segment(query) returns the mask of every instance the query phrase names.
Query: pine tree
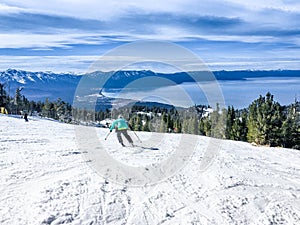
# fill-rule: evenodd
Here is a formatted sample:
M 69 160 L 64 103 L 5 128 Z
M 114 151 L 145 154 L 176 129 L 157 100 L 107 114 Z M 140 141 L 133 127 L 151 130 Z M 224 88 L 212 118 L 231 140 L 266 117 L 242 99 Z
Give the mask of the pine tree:
M 300 126 L 298 122 L 297 121 L 299 116 L 299 112 L 297 112 L 296 102 L 288 108 L 288 112 L 287 117 L 283 123 L 282 126 L 282 127 L 283 147 L 290 148 L 295 148 L 300 149 Z
M 54 109 L 53 103 L 50 102 L 48 98 L 46 98 L 44 105 L 42 109 L 42 116 L 49 118 L 53 118 L 54 117 L 54 113 L 52 112 L 54 112 L 53 107 Z
M 283 115 L 283 111 L 282 108 L 279 103 L 274 103 L 276 104 L 273 104 L 269 112 L 271 113 L 270 120 L 268 126 L 268 130 L 266 131 L 267 135 L 266 134 L 268 145 L 273 146 L 281 146 L 282 144 L 282 124 L 284 119 Z
M 186 115 L 185 114 L 182 122 L 182 133 L 190 133 L 190 117 Z
M 164 111 L 161 117 L 160 126 L 159 132 L 160 131 L 162 133 L 166 133 L 167 131 L 167 118 L 168 118 L 166 113 Z
M 0 107 L 5 107 L 8 100 L 8 97 L 4 88 L 4 85 L 0 83 Z
M 198 130 L 199 132 L 198 125 L 199 127 L 198 121 L 198 119 L 197 115 L 193 115 L 193 118 L 192 116 L 190 120 L 191 134 L 199 135 L 197 134 L 199 133 Z
M 207 135 L 205 134 L 204 125 L 204 120 L 202 117 L 199 121 L 198 126 L 198 131 L 199 135 Z
M 225 135 L 226 139 L 236 140 L 238 135 L 237 133 L 238 131 L 238 127 L 239 123 L 236 120 L 234 107 L 232 106 L 233 107 L 228 106 L 228 110 L 227 111 L 223 111 L 227 114 L 226 117 L 226 124 Z
M 167 132 L 172 132 L 173 130 L 174 123 L 171 117 L 171 112 L 173 112 L 174 114 L 174 111 L 170 111 L 170 113 L 167 114 L 167 119 L 166 123 L 167 127 Z
M 134 131 L 141 131 L 142 129 L 142 121 L 140 116 L 138 114 L 135 119 L 135 122 Z
M 261 136 L 260 133 L 259 125 L 257 122 L 258 112 L 257 114 L 258 109 L 256 108 L 260 107 L 260 103 L 262 100 L 262 96 L 260 96 L 258 100 L 256 100 L 248 107 L 249 111 L 247 121 L 247 126 L 248 130 L 247 137 L 248 142 L 252 143 L 252 142 L 256 143 L 259 141 L 257 137 Z
M 212 125 L 211 121 L 209 117 L 206 117 L 203 122 L 204 122 L 204 131 L 206 136 L 211 136 L 211 133 Z
M 240 116 L 238 112 L 236 112 L 236 117 L 233 123 L 232 128 L 232 140 L 243 141 L 247 141 L 247 129 L 246 122 L 247 118 L 247 114 L 244 110 L 244 112 L 242 112 Z
M 218 103 L 216 106 L 216 110 L 213 111 L 210 116 L 211 124 L 211 136 L 216 138 L 220 138 L 222 139 L 227 137 L 225 137 L 226 121 L 226 114 L 227 114 L 225 109 L 224 108 L 220 114 L 220 108 Z
M 142 131 L 144 131 L 149 132 L 150 130 L 150 124 L 148 116 L 144 116 L 144 117 L 143 119 L 144 123 L 142 127 Z
M 133 130 L 135 127 L 135 118 L 136 117 L 132 116 L 129 121 L 129 124 L 132 128 Z
M 265 145 L 275 146 L 279 145 L 281 136 L 281 128 L 283 117 L 283 112 L 282 108 L 279 103 L 274 101 L 273 96 L 268 92 L 265 98 L 261 96 L 256 100 L 249 106 L 249 112 L 247 120 L 247 125 L 248 131 L 247 138 L 249 142 L 254 142 L 258 144 Z
M 177 133 L 181 133 L 182 131 L 181 125 L 181 121 L 180 121 L 179 117 L 177 117 L 174 123 L 174 131 Z
M 65 107 L 65 103 L 60 99 L 62 98 L 58 98 L 54 103 L 53 106 L 55 114 L 54 115 L 54 119 L 59 120 L 57 119 L 63 120 L 63 116 L 64 116 L 66 110 Z
M 21 91 L 24 89 L 22 88 L 17 88 L 15 92 L 14 101 L 14 110 L 16 114 L 17 114 L 21 113 L 18 111 L 22 110 L 23 105 Z

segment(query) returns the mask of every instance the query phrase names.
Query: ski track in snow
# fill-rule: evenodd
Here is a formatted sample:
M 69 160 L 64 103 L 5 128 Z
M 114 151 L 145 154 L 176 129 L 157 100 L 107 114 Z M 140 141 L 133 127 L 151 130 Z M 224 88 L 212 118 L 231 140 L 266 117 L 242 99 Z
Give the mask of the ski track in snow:
M 107 180 L 97 174 L 89 165 L 89 161 L 84 157 L 85 152 L 81 152 L 77 147 L 74 126 L 36 118 L 30 118 L 28 124 L 21 119 L 0 115 L 0 225 L 7 225 L 42 224 L 46 225 L 71 224 L 77 225 L 106 224 L 254 224 L 299 224 L 300 218 L 300 151 L 280 148 L 254 147 L 247 143 L 231 141 L 222 141 L 219 150 L 210 166 L 205 170 L 201 170 L 201 161 L 209 142 L 214 140 L 207 137 L 199 137 L 199 141 L 194 154 L 182 169 L 174 175 L 155 185 L 139 187 L 117 184 Z M 156 151 L 125 148 L 120 147 L 113 133 L 105 143 L 110 154 L 116 159 L 133 166 L 155 163 L 171 155 L 178 142 L 179 134 L 166 134 L 165 138 Z M 107 129 L 97 128 L 98 137 L 103 140 L 107 133 Z M 143 141 L 150 133 L 137 132 Z M 131 134 L 136 142 L 136 138 Z

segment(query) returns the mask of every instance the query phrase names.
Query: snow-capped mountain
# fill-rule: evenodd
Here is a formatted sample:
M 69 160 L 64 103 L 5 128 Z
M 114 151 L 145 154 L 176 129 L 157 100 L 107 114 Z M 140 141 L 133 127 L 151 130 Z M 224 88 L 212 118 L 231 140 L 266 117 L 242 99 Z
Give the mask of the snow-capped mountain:
M 85 83 L 86 95 L 98 95 L 100 90 L 112 92 L 121 90 L 128 87 L 132 88 L 153 89 L 172 85 L 181 84 L 185 82 L 195 82 L 192 76 L 198 76 L 197 81 L 211 81 L 215 79 L 219 80 L 245 80 L 249 78 L 268 77 L 300 77 L 300 71 L 283 70 L 263 71 L 215 71 L 214 74 L 215 78 L 210 73 L 198 71 L 186 73 L 187 72 L 167 73 L 159 73 L 148 70 L 132 71 L 103 72 L 99 71 L 82 75 L 77 75 L 68 73 L 62 74 L 57 74 L 50 72 L 33 72 L 11 69 L 9 69 L 0 73 L 0 83 L 4 83 L 6 86 L 6 90 L 13 97 L 17 87 L 23 87 L 22 94 L 26 96 L 29 100 L 44 101 L 46 97 L 52 100 L 59 98 L 72 104 L 75 91 L 82 77 L 88 77 Z M 111 105 L 108 101 L 113 100 L 105 98 L 105 105 Z M 101 100 L 97 102 L 101 105 Z
M 93 224 L 122 225 L 163 224 L 213 224 L 249 224 L 253 225 L 270 224 L 299 224 L 300 218 L 299 184 L 300 180 L 300 151 L 281 148 L 257 147 L 247 143 L 225 140 L 218 140 L 206 137 L 180 134 L 168 134 L 144 132 L 129 133 L 135 143 L 141 146 L 140 148 L 121 147 L 114 132 L 104 141 L 109 129 L 77 126 L 31 117 L 27 123 L 22 119 L 0 115 L 0 225 L 17 225 L 22 224 L 41 225 L 68 224 L 72 225 Z M 190 157 L 186 158 L 184 154 L 179 154 L 177 160 L 170 162 L 170 165 L 180 165 L 180 169 L 159 182 L 149 185 L 133 186 L 132 181 L 136 179 L 132 174 L 141 170 L 140 177 L 147 179 L 155 177 L 161 173 L 150 174 L 152 168 L 159 168 L 162 174 L 171 172 L 170 167 L 159 166 L 175 155 L 179 145 L 182 149 L 182 153 L 192 150 Z M 110 171 L 116 171 L 115 175 L 128 176 L 126 182 L 116 182 L 117 177 L 111 175 Z M 97 172 L 102 162 L 107 174 Z M 81 149 L 78 143 L 80 139 L 87 149 Z M 217 147 L 217 151 L 207 153 L 207 149 Z M 205 168 L 202 164 L 211 158 L 210 163 Z M 92 142 L 96 142 L 94 148 L 87 148 Z M 105 161 L 108 154 L 113 160 Z M 152 150 L 146 147 L 155 147 L 159 150 Z M 82 131 L 82 140 L 77 134 Z M 132 170 L 125 170 L 127 165 Z M 136 136 L 142 140 L 141 144 Z M 194 142 L 194 149 L 190 149 Z
M 57 74 L 50 72 L 33 72 L 11 69 L 9 69 L 0 73 L 0 83 L 5 84 L 6 91 L 13 97 L 17 88 L 23 87 L 22 94 L 26 96 L 29 100 L 43 101 L 47 98 L 53 100 L 60 98 L 70 103 L 73 102 L 75 92 L 82 77 L 82 75 L 68 74 L 70 73 L 62 74 Z M 134 81 L 143 78 L 153 76 L 169 76 L 166 74 L 157 74 L 151 71 L 131 71 L 105 72 L 98 71 L 86 75 L 89 84 L 84 87 L 86 96 L 94 95 L 98 95 L 100 90 L 103 86 L 106 88 L 122 88 Z M 121 105 L 127 104 L 131 100 L 127 99 L 117 99 L 101 95 L 97 98 L 96 109 L 102 109 L 111 108 L 113 104 L 124 101 Z M 107 80 L 104 84 L 100 81 L 106 78 Z M 89 105 L 85 105 L 85 107 L 89 107 Z
M 73 100 L 74 93 L 81 76 L 77 76 L 73 74 L 57 74 L 50 72 L 33 72 L 11 69 L 9 69 L 0 73 L 0 82 L 5 84 L 6 91 L 10 93 L 11 96 L 14 96 L 15 90 L 20 87 L 23 87 L 22 94 L 26 96 L 30 100 L 39 100 L 44 101 L 46 97 L 52 100 L 54 99 L 61 98 L 66 101 L 72 102 Z
M 60 98 L 72 104 L 76 89 L 83 75 L 77 75 L 68 73 L 64 74 L 57 74 L 50 72 L 32 72 L 13 69 L 9 69 L 0 73 L 0 83 L 4 83 L 7 92 L 13 97 L 17 88 L 23 87 L 22 94 L 26 96 L 30 100 L 43 101 L 47 98 L 53 100 Z M 183 73 L 169 74 L 155 73 L 151 71 L 128 71 L 106 72 L 102 72 L 98 71 L 93 73 L 85 74 L 89 84 L 85 83 L 86 95 L 98 95 L 100 89 L 105 89 L 124 88 L 133 81 L 148 77 L 158 77 L 172 80 L 177 83 L 180 83 L 184 81 L 190 81 L 190 78 Z M 101 106 L 97 108 L 108 108 L 112 106 L 111 102 L 116 100 L 112 98 L 108 98 L 102 96 L 97 100 L 97 104 Z M 163 82 L 146 82 L 144 87 L 156 87 L 167 85 L 169 85 Z M 107 79 L 104 83 L 101 80 Z

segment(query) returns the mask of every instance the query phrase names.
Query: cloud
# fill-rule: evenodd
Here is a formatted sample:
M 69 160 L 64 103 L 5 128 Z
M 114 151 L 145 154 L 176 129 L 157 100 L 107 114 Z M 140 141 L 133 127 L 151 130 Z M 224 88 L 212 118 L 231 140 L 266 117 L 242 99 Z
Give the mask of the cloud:
M 17 13 L 25 11 L 25 10 L 19 7 L 11 6 L 4 4 L 0 3 L 0 14 L 15 13 Z
M 30 71 L 50 71 L 58 73 L 70 72 L 77 74 L 82 74 L 87 72 L 92 63 L 98 60 L 101 56 L 90 55 L 80 56 L 0 56 L 0 72 L 12 68 Z M 242 70 L 253 69 L 257 70 L 284 69 L 299 69 L 300 58 L 276 58 L 268 57 L 244 58 L 240 57 L 232 58 L 221 58 L 213 57 L 215 58 L 205 60 L 205 64 L 213 71 L 222 70 Z M 166 65 L 162 66 L 158 63 L 142 63 L 144 64 L 128 65 L 125 69 L 138 69 L 155 70 L 156 67 L 158 72 L 177 72 L 176 68 Z M 132 61 L 123 56 L 118 58 L 114 57 L 115 58 L 107 58 L 106 61 L 99 70 L 106 71 L 110 71 L 113 65 L 121 61 Z M 198 68 L 200 65 L 186 64 L 190 68 Z
M 0 8 L 9 8 L 9 11 L 23 11 L 43 14 L 64 16 L 88 19 L 94 19 L 102 21 L 111 21 L 120 19 L 129 15 L 136 14 L 150 15 L 155 14 L 172 14 L 181 16 L 186 15 L 197 16 L 201 15 L 208 16 L 251 18 L 251 15 L 263 12 L 268 9 L 280 10 L 288 13 L 293 12 L 295 13 L 300 12 L 299 1 L 283 0 L 267 0 L 263 1 L 259 0 L 248 1 L 230 0 L 184 0 L 168 0 L 162 1 L 158 0 L 148 1 L 132 0 L 126 1 L 110 0 L 112 1 L 100 0 L 87 0 L 83 2 L 79 0 L 61 0 L 43 1 L 29 0 L 25 1 L 21 0 L 3 0 Z
M 122 44 L 138 40 L 160 40 L 174 42 L 188 48 L 206 58 L 217 58 L 221 56 L 226 56 L 231 59 L 241 56 L 246 58 L 255 57 L 262 57 L 268 55 L 283 57 L 291 55 L 296 58 L 300 58 L 299 52 L 300 44 L 300 2 L 291 0 L 242 1 L 234 0 L 189 0 L 143 1 L 137 0 L 121 1 L 87 0 L 83 2 L 78 0 L 29 1 L 13 0 L 3 0 L 0 4 L 0 55 L 29 56 L 41 56 L 100 55 L 113 48 Z
M 36 32 L 41 33 L 54 33 L 60 30 L 66 29 L 83 30 L 92 30 L 104 28 L 101 21 L 85 19 L 85 20 L 72 17 L 68 17 L 55 15 L 37 14 L 25 12 L 20 12 L 18 13 L 0 14 L 0 18 L 1 22 L 0 27 L 2 32 L 6 30 L 9 31 L 26 31 L 36 33 Z
M 64 72 L 70 72 L 74 73 L 79 74 L 86 72 L 90 64 L 99 58 L 99 56 L 0 56 L 0 70 L 3 71 L 12 68 L 25 70 L 32 71 L 50 71 L 59 73 Z
M 100 45 L 109 42 L 116 42 L 123 43 L 137 40 L 150 39 L 154 40 L 183 41 L 193 38 L 198 38 L 198 33 L 209 33 L 216 29 L 223 30 L 241 23 L 240 19 L 211 16 L 190 17 L 176 16 L 172 14 L 151 14 L 146 17 L 142 14 L 137 14 L 131 15 L 116 21 L 106 22 L 97 20 L 85 19 L 53 15 L 49 15 L 26 13 L 14 13 L 0 16 L 2 22 L 0 26 L 2 33 L 0 33 L 0 48 L 22 48 L 43 49 L 48 50 L 52 48 L 69 48 L 73 45 L 77 44 L 86 45 Z
M 235 4 L 240 6 L 249 10 L 256 11 L 263 11 L 266 9 L 274 9 L 289 12 L 300 12 L 300 5 L 299 1 L 295 0 L 263 0 L 265 1 L 257 0 L 247 1 L 231 0 L 227 0 L 228 3 Z
M 0 34 L 0 38 L 1 48 L 29 48 L 35 50 L 42 49 L 47 50 L 51 50 L 51 48 L 70 48 L 71 45 L 78 44 L 86 44 L 86 45 L 90 44 L 92 45 L 104 43 L 106 41 L 102 38 L 98 37 L 93 39 L 91 34 L 54 34 L 56 35 L 50 34 L 28 34 Z
M 126 1 L 110 0 L 112 1 L 100 0 L 87 0 L 83 2 L 79 0 L 63 0 L 41 1 L 29 0 L 25 1 L 19 0 L 3 0 L 7 5 L 11 5 L 37 12 L 49 14 L 62 15 L 74 17 L 104 20 L 114 20 L 114 18 L 119 18 L 127 14 L 128 15 L 134 12 L 141 12 L 144 14 L 150 14 L 159 12 L 164 13 L 184 14 L 188 15 L 193 14 L 209 14 L 213 15 L 218 14 L 227 16 L 233 8 L 224 1 L 216 1 L 203 0 L 200 2 L 197 0 L 188 0 L 184 1 L 178 0 L 171 0 L 159 1 L 161 0 L 148 1 L 132 0 Z M 234 5 L 234 10 L 237 8 Z M 228 9 L 225 12 L 224 8 Z

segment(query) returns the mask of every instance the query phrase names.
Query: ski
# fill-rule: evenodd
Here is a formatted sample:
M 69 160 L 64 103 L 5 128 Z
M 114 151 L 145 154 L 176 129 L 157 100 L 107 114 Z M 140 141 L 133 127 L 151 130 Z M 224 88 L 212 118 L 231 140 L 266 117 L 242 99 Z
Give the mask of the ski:
M 155 147 L 148 147 L 139 145 L 135 145 L 131 147 L 135 148 L 134 147 L 143 149 L 144 150 L 159 150 L 159 148 Z
M 155 147 L 150 147 L 139 145 L 127 145 L 123 144 L 122 147 L 127 148 L 139 149 L 146 150 L 159 150 L 159 148 Z

